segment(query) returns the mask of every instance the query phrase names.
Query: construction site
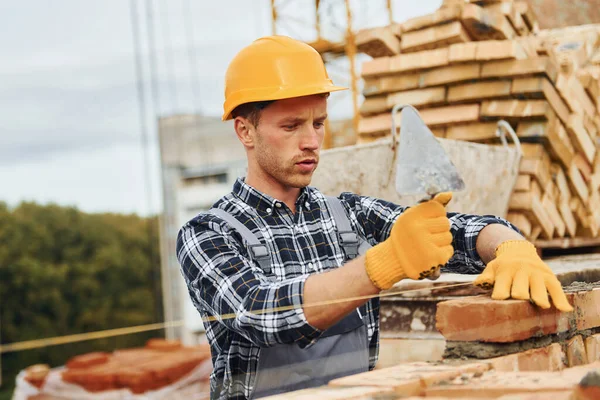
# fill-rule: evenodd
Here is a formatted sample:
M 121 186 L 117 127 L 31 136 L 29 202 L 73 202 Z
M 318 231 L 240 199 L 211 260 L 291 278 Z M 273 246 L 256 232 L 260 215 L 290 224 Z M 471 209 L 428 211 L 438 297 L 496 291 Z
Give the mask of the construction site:
M 271 400 L 393 400 L 398 399 L 600 400 L 600 0 L 440 0 L 433 11 L 406 19 L 397 19 L 405 0 L 369 1 L 377 21 L 364 28 L 355 22 L 363 7 L 352 1 L 330 0 L 270 0 L 271 34 L 291 36 L 308 44 L 320 54 L 332 80 L 350 90 L 329 99 L 329 114 L 345 116 L 327 119 L 319 163 L 310 184 L 329 197 L 348 192 L 409 206 L 418 203 L 423 196 L 397 191 L 403 128 L 409 118 L 402 117 L 397 105 L 412 105 L 463 179 L 465 189 L 454 192 L 447 212 L 501 217 L 515 226 L 557 277 L 573 310 L 541 309 L 531 300 L 492 300 L 492 288 L 473 285 L 479 270 L 466 275 L 442 270 L 439 279 L 405 279 L 378 293 L 378 361 L 372 370 L 335 378 L 323 385 L 262 397 Z M 0 372 L 9 354 L 85 342 L 87 351 L 71 355 L 60 364 L 43 359 L 22 367 L 13 381 L 0 380 L 0 387 L 12 387 L 11 400 L 137 400 L 222 398 L 210 393 L 215 353 L 211 355 L 210 336 L 182 277 L 177 240 L 182 226 L 229 193 L 238 178 L 246 174 L 247 162 L 232 122 L 204 113 L 155 114 L 159 154 L 162 208 L 158 216 L 156 266 L 152 288 L 160 303 L 151 324 L 136 320 L 111 330 L 96 329 L 53 337 L 40 332 L 36 340 L 5 341 L 0 325 Z M 107 348 L 107 338 L 141 334 L 147 335 L 136 344 Z

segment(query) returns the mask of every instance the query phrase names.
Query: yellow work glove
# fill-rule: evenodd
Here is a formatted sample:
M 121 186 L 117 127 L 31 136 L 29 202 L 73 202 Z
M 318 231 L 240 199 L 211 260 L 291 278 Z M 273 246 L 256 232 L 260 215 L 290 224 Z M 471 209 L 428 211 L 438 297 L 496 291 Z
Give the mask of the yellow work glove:
M 422 279 L 431 275 L 448 262 L 454 253 L 450 228 L 450 223 L 444 206 L 452 199 L 452 193 L 439 193 L 434 199 L 410 208 L 403 212 L 394 223 L 389 238 L 366 251 L 366 271 L 374 285 L 381 289 L 388 289 L 395 283 L 403 279 Z
M 546 309 L 550 308 L 548 291 L 558 311 L 568 312 L 573 310 L 566 297 L 558 280 L 553 272 L 541 259 L 538 255 L 535 246 L 530 242 L 523 240 L 510 240 L 499 245 L 495 252 L 496 258 L 489 263 L 485 269 L 473 283 L 484 288 L 493 288 L 492 299 L 503 300 L 511 297 L 515 299 L 530 300 L 542 308 Z

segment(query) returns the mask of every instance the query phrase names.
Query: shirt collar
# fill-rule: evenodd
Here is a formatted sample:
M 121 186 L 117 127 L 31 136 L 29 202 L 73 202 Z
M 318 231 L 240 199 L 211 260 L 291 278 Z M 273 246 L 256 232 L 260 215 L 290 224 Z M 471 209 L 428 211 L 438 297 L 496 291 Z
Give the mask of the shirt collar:
M 240 177 L 236 179 L 233 188 L 233 194 L 250 206 L 266 213 L 272 212 L 276 207 L 277 203 L 282 203 L 281 201 L 259 191 L 246 183 L 244 178 Z M 310 191 L 308 187 L 301 188 L 301 190 L 296 203 L 296 207 L 299 208 L 304 207 L 310 198 Z

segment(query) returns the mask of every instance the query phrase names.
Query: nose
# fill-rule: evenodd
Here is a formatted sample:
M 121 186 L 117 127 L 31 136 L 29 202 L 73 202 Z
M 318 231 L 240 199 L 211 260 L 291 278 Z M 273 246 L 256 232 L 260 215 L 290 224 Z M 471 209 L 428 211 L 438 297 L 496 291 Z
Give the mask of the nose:
M 309 150 L 313 151 L 318 150 L 322 139 L 322 136 L 318 130 L 314 128 L 311 124 L 307 129 L 306 128 L 301 136 L 300 145 L 300 150 Z

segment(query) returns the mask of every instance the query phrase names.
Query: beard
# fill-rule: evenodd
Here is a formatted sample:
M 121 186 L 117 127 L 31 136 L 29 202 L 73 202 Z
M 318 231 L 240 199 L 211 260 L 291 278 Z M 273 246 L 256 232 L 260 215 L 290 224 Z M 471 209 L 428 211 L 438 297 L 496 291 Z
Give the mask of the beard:
M 257 163 L 264 173 L 272 177 L 281 184 L 285 186 L 297 188 L 302 188 L 309 185 L 316 167 L 312 171 L 308 172 L 302 171 L 297 167 L 296 163 L 307 158 L 312 158 L 316 159 L 318 164 L 318 155 L 314 152 L 305 152 L 290 159 L 285 158 L 275 150 L 268 146 L 264 145 L 262 140 L 258 139 L 256 143 L 255 153 Z

